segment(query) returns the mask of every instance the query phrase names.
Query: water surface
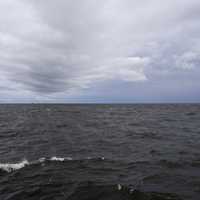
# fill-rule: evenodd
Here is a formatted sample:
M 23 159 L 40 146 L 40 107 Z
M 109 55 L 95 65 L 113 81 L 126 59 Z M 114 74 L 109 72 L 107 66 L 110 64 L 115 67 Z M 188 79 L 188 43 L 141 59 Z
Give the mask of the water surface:
M 0 199 L 77 199 L 73 195 L 81 191 L 88 193 L 95 193 L 102 190 L 104 194 L 112 196 L 111 200 L 116 199 L 114 187 L 118 190 L 118 184 L 125 186 L 132 190 L 136 189 L 148 194 L 148 192 L 167 193 L 178 195 L 182 199 L 198 200 L 200 193 L 200 104 L 195 104 L 131 105 L 40 105 L 0 105 Z

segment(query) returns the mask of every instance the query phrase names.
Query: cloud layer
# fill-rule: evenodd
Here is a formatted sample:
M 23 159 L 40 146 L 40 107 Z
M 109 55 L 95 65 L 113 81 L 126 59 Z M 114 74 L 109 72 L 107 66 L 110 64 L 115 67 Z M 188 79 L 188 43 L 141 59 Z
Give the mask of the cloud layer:
M 200 89 L 200 83 L 195 75 L 199 73 L 200 53 L 200 24 L 199 20 L 200 14 L 200 2 L 196 0 L 170 0 L 162 3 L 158 0 L 143 1 L 129 0 L 104 0 L 100 1 L 94 0 L 66 0 L 51 0 L 47 2 L 43 0 L 34 1 L 16 0 L 2 0 L 0 4 L 0 91 L 1 101 L 26 101 L 27 99 L 35 101 L 56 101 L 60 99 L 64 102 L 73 97 L 81 100 L 81 96 L 88 95 L 93 97 L 94 101 L 101 95 L 105 95 L 101 92 L 108 87 L 111 93 L 115 88 L 116 82 L 129 89 L 125 95 L 131 92 L 138 96 L 136 87 L 143 87 L 144 93 L 153 84 L 159 84 L 159 90 L 173 91 L 177 84 L 184 81 L 184 88 L 191 94 L 191 88 Z M 147 100 L 152 98 L 150 94 L 142 98 Z M 175 93 L 181 90 L 180 85 Z M 120 96 L 114 95 L 116 99 Z M 195 100 L 200 98 L 195 96 Z

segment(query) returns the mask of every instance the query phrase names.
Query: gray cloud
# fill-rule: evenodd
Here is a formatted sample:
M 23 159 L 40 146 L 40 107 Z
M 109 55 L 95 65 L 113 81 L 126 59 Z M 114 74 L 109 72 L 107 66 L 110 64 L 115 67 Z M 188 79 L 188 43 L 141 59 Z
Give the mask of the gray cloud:
M 34 1 L 16 0 L 0 1 L 0 95 L 6 99 L 10 97 L 17 96 L 21 98 L 29 98 L 43 100 L 52 99 L 56 96 L 60 98 L 64 98 L 79 94 L 95 86 L 99 87 L 104 82 L 111 81 L 128 82 L 133 84 L 138 83 L 144 84 L 148 87 L 149 82 L 157 80 L 164 76 L 170 78 L 175 74 L 181 80 L 181 73 L 190 71 L 188 78 L 188 83 L 199 64 L 200 52 L 200 42 L 199 38 L 200 28 L 199 15 L 200 2 L 197 0 L 170 0 L 162 3 L 158 0 L 144 1 L 128 0 L 124 1 L 120 0 L 108 0 L 104 1 L 90 0 L 79 1 L 69 0 L 49 0 L 48 3 L 43 0 Z M 12 94 L 14 89 L 15 95 Z

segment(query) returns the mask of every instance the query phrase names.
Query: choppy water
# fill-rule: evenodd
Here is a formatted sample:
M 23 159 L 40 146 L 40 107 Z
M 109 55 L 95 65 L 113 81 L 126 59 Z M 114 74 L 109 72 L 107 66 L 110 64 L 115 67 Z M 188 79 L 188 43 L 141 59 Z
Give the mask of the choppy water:
M 163 105 L 0 105 L 0 200 L 57 199 L 84 200 L 128 199 L 186 199 L 198 200 L 200 195 L 200 105 L 179 104 L 169 105 Z M 137 193 L 138 189 L 142 193 Z

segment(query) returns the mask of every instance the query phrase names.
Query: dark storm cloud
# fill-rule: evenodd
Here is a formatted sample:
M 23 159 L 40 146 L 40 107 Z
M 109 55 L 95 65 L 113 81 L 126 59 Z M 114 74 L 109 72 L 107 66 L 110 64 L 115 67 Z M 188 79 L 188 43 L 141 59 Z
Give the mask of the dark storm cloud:
M 104 1 L 90 0 L 79 1 L 69 0 L 49 0 L 48 3 L 43 0 L 34 1 L 16 0 L 6 0 L 0 2 L 0 96 L 7 98 L 15 98 L 16 95 L 22 98 L 28 97 L 33 99 L 46 100 L 57 97 L 63 98 L 80 95 L 85 91 L 90 91 L 90 88 L 96 86 L 96 90 L 103 86 L 103 82 L 125 82 L 141 84 L 147 88 L 150 83 L 160 80 L 161 87 L 166 88 L 166 84 L 172 86 L 165 81 L 161 81 L 162 77 L 176 77 L 179 81 L 184 80 L 185 83 L 191 84 L 192 74 L 197 73 L 196 69 L 199 65 L 200 61 L 200 42 L 199 38 L 200 28 L 199 16 L 200 4 L 199 0 L 170 0 L 162 3 L 158 0 L 143 1 L 129 0 L 108 0 Z M 182 76 L 183 72 L 189 73 L 187 77 Z M 115 90 L 112 86 L 109 90 Z M 195 87 L 199 83 L 195 83 Z

